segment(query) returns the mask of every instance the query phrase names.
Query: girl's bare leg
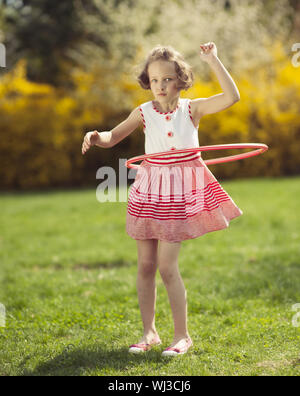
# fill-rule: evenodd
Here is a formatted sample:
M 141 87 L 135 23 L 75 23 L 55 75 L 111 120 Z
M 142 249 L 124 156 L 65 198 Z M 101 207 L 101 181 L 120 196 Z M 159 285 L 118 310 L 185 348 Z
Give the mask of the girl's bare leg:
M 168 294 L 174 321 L 174 339 L 171 346 L 180 348 L 185 345 L 185 341 L 189 336 L 187 326 L 187 299 L 185 287 L 178 268 L 178 258 L 181 245 L 181 242 L 175 243 L 160 241 L 158 257 L 158 265 L 160 273 Z
M 138 256 L 137 290 L 139 303 L 144 329 L 144 334 L 139 342 L 151 343 L 155 338 L 159 338 L 155 326 L 155 315 L 156 293 L 155 277 L 157 268 L 157 260 L 158 240 L 154 239 L 150 239 L 148 240 L 137 240 Z

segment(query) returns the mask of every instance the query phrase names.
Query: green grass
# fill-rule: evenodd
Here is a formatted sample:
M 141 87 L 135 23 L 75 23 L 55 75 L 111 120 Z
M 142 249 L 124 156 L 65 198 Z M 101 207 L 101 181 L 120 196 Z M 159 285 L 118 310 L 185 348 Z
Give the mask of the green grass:
M 95 190 L 63 191 L 45 193 L 1 194 L 0 267 L 1 284 L 0 301 L 6 308 L 6 326 L 0 329 L 0 375 L 118 375 L 122 376 L 141 375 L 240 375 L 300 375 L 300 328 L 292 325 L 293 316 L 292 305 L 300 302 L 300 213 L 299 209 L 300 177 L 271 179 L 255 179 L 220 182 L 245 214 L 231 222 L 229 228 L 183 242 L 179 258 L 182 275 L 188 295 L 189 331 L 195 344 L 188 354 L 175 359 L 161 358 L 161 351 L 171 343 L 173 335 L 173 322 L 166 291 L 158 273 L 156 323 L 163 344 L 142 356 L 128 355 L 128 346 L 140 338 L 142 330 L 136 290 L 136 242 L 127 235 L 125 229 L 126 203 L 99 203 L 96 199 Z

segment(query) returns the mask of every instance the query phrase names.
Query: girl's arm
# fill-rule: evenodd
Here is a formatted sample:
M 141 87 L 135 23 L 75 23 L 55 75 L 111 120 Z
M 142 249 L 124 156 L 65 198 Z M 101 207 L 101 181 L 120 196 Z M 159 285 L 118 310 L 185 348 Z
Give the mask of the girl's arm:
M 240 95 L 237 87 L 230 75 L 220 60 L 217 56 L 217 51 L 216 47 L 214 43 L 209 43 L 200 47 L 204 50 L 200 55 L 202 60 L 206 61 L 210 66 L 213 71 L 214 71 L 224 92 L 207 98 L 202 98 L 196 99 L 192 101 L 196 109 L 195 110 L 199 117 L 203 116 L 203 115 L 216 113 L 225 109 L 231 106 L 236 102 L 240 100 Z
M 141 124 L 142 124 L 142 120 L 140 112 L 139 107 L 136 107 L 130 114 L 127 119 L 122 122 L 114 128 L 111 130 L 111 134 L 110 147 L 112 147 L 117 144 L 124 139 L 129 135 Z
M 86 133 L 82 146 L 82 154 L 84 154 L 91 146 L 95 145 L 104 148 L 110 148 L 117 144 L 133 132 L 142 122 L 139 107 L 136 107 L 130 114 L 127 119 L 122 122 L 110 131 L 101 132 L 95 131 Z

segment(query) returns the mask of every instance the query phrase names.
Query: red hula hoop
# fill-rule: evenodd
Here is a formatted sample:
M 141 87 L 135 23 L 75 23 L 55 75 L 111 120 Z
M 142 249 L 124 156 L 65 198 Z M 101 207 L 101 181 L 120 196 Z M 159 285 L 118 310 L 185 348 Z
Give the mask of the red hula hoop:
M 210 165 L 234 161 L 250 157 L 261 154 L 268 150 L 268 146 L 264 144 L 258 143 L 243 143 L 239 144 L 227 144 L 195 147 L 197 148 L 180 149 L 162 152 L 137 156 L 130 159 L 126 161 L 125 166 L 129 168 L 139 169 L 140 165 L 131 165 L 135 162 L 143 160 L 149 158 L 154 158 L 170 154 L 182 153 L 191 152 L 198 152 L 214 150 L 235 149 L 244 149 L 251 148 L 256 149 L 249 152 L 240 154 L 207 160 L 203 161 L 206 165 Z

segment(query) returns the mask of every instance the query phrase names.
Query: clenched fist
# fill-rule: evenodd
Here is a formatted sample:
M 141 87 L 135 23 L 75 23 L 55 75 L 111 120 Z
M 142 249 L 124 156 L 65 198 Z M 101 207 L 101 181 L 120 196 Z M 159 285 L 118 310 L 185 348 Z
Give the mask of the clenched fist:
M 217 49 L 215 43 L 211 42 L 210 42 L 203 45 L 200 45 L 201 50 L 202 50 L 200 53 L 200 57 L 203 61 L 208 62 L 209 62 L 215 58 L 217 57 Z

